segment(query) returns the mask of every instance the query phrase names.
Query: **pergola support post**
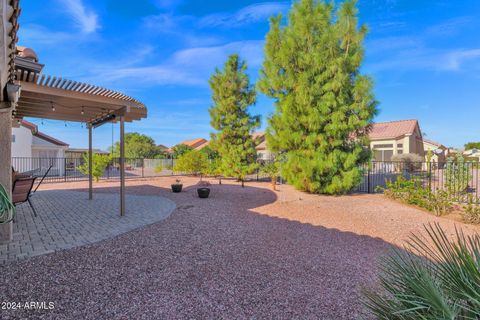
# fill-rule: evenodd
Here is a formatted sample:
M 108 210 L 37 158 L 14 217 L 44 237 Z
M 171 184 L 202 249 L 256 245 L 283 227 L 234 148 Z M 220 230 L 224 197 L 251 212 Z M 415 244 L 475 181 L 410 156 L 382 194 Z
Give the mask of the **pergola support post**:
M 92 137 L 92 125 L 88 125 L 89 146 L 88 156 L 88 160 L 89 164 L 88 163 L 89 173 L 89 200 L 93 200 L 93 156 Z
M 119 158 L 120 165 L 120 216 L 124 216 L 125 214 L 125 156 L 124 133 L 124 115 L 120 115 L 120 160 Z

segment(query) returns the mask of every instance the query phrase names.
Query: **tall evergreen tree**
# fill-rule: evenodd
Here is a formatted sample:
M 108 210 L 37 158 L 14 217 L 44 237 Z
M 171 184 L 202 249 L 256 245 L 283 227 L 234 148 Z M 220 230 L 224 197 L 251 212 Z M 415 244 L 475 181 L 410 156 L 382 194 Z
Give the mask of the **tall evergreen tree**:
M 223 175 L 234 177 L 241 181 L 243 187 L 245 176 L 255 170 L 256 166 L 255 160 L 256 156 L 255 143 L 251 137 L 252 131 L 260 126 L 260 116 L 251 116 L 248 111 L 248 107 L 256 103 L 256 93 L 249 81 L 249 78 L 246 72 L 247 67 L 244 61 L 240 61 L 238 54 L 230 55 L 222 71 L 217 69 L 209 81 L 212 92 L 213 105 L 209 110 L 211 118 L 211 125 L 217 132 L 211 134 L 211 146 L 219 155 L 219 170 Z
M 370 160 L 370 152 L 366 147 L 368 143 L 367 135 L 369 126 L 376 112 L 377 103 L 372 92 L 373 85 L 370 78 L 359 73 L 364 54 L 363 41 L 367 31 L 365 26 L 358 27 L 358 11 L 354 0 L 343 2 L 336 11 L 333 4 L 320 0 L 300 0 L 294 4 L 289 14 L 287 25 L 281 26 L 282 16 L 271 18 L 270 30 L 266 38 L 265 57 L 258 87 L 265 94 L 275 99 L 276 108 L 270 118 L 267 133 L 267 142 L 272 151 L 285 153 L 287 161 L 283 166 L 283 176 L 298 189 L 316 193 L 339 194 L 347 192 L 357 185 L 361 179 L 360 165 Z

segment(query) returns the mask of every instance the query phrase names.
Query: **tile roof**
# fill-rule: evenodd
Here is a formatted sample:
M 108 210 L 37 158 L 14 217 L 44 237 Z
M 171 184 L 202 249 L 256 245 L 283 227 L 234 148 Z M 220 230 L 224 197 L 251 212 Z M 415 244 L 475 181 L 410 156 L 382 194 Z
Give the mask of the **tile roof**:
M 418 124 L 418 120 L 397 120 L 399 121 L 394 121 L 377 123 L 373 123 L 369 132 L 369 138 L 372 140 L 377 140 L 397 138 L 409 134 L 413 134 Z
M 186 140 L 178 144 L 179 145 L 183 144 L 188 146 L 194 149 L 196 149 L 198 150 L 208 145 L 208 141 L 206 139 L 202 138 L 196 138 L 198 139 Z
M 417 140 L 419 140 L 423 141 L 423 142 L 440 148 L 441 147 L 446 147 L 440 143 L 430 140 L 423 138 L 421 139 L 417 138 Z

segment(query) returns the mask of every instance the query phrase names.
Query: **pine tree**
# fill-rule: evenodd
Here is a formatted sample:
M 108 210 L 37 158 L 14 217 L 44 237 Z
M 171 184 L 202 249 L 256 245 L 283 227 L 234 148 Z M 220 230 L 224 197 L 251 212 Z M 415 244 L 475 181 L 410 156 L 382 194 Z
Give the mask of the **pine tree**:
M 239 55 L 230 55 L 222 71 L 217 69 L 209 81 L 212 92 L 213 105 L 209 110 L 211 118 L 211 125 L 217 132 L 211 134 L 211 146 L 219 155 L 219 166 L 218 170 L 225 176 L 234 177 L 241 181 L 243 186 L 246 175 L 252 172 L 256 169 L 256 165 L 255 160 L 256 156 L 255 143 L 251 136 L 253 130 L 259 127 L 260 123 L 260 116 L 251 116 L 248 111 L 248 107 L 256 103 L 256 93 L 249 81 L 249 77 L 246 73 L 247 67 L 244 61 L 240 61 Z
M 377 103 L 372 92 L 373 84 L 370 78 L 359 73 L 364 54 L 363 41 L 367 31 L 365 26 L 358 27 L 356 1 L 344 1 L 335 12 L 334 4 L 319 0 L 301 0 L 293 5 L 286 26 L 281 26 L 282 16 L 271 18 L 270 30 L 266 37 L 265 57 L 258 86 L 261 92 L 275 99 L 276 110 L 270 117 L 267 132 L 267 142 L 271 151 L 285 153 L 286 159 L 282 172 L 285 178 L 298 189 L 315 193 L 340 194 L 348 192 L 360 182 L 362 174 L 360 166 L 369 160 L 371 154 L 368 148 L 368 129 L 376 112 Z

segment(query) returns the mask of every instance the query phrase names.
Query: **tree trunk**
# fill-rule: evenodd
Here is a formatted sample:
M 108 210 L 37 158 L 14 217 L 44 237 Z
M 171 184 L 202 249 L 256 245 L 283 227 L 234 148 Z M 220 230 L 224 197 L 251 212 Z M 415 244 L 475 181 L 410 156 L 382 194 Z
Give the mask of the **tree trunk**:
M 243 189 L 244 187 L 244 180 L 242 178 L 241 183 Z
M 276 191 L 276 185 L 277 177 L 275 176 L 273 177 L 271 177 L 271 186 L 273 191 Z

